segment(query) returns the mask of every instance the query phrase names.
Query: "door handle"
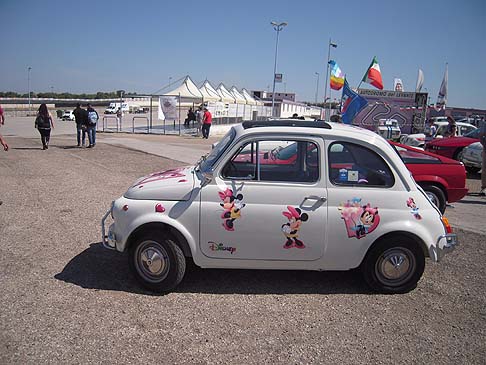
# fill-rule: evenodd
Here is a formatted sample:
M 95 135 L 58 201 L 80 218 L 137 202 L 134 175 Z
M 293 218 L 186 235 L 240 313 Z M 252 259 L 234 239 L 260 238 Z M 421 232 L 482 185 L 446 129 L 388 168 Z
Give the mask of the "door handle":
M 325 197 L 323 197 L 313 195 L 305 197 L 305 200 L 314 200 L 322 202 L 326 202 L 327 200 L 327 198 Z

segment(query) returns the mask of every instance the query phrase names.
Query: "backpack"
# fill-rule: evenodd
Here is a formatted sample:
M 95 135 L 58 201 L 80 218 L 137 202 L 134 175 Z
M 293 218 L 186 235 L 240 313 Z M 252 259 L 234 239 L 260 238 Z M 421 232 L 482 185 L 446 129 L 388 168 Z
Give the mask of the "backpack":
M 35 125 L 37 128 L 46 129 L 50 129 L 50 122 L 49 118 L 46 118 L 40 115 L 36 116 Z
M 96 124 L 98 120 L 98 116 L 96 112 L 95 111 L 92 111 L 88 112 L 88 119 L 89 125 L 96 125 Z

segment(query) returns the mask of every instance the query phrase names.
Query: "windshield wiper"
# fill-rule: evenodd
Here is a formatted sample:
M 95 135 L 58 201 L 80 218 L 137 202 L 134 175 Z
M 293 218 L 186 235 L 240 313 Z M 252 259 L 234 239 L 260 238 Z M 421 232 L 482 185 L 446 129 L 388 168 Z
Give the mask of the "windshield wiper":
M 208 154 L 204 154 L 206 155 L 202 155 L 199 159 L 196 164 L 196 168 L 195 169 L 196 171 L 200 171 L 200 167 L 203 162 L 206 161 Z

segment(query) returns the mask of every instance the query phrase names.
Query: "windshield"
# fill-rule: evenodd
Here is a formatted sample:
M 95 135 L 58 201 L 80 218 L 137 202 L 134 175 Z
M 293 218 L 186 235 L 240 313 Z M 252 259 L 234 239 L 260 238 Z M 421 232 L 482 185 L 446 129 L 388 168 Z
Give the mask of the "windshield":
M 466 137 L 479 139 L 479 135 L 480 129 L 475 129 L 469 132 L 464 135 Z
M 211 151 L 208 155 L 203 157 L 198 164 L 199 166 L 199 170 L 204 173 L 205 172 L 210 172 L 212 167 L 214 163 L 221 155 L 229 145 L 230 145 L 234 138 L 236 133 L 233 127 L 228 132 L 222 139 Z

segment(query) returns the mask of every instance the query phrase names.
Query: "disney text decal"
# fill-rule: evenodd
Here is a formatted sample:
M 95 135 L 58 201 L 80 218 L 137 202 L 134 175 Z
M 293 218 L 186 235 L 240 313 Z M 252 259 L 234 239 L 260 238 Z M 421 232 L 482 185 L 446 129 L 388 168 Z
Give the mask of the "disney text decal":
M 231 253 L 229 254 L 233 254 L 236 250 L 236 248 L 234 247 L 228 246 L 224 246 L 223 243 L 217 243 L 210 241 L 209 242 L 207 242 L 211 245 L 209 247 L 211 251 L 227 251 Z

